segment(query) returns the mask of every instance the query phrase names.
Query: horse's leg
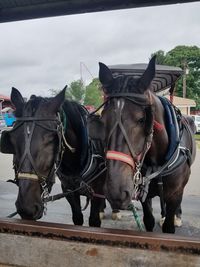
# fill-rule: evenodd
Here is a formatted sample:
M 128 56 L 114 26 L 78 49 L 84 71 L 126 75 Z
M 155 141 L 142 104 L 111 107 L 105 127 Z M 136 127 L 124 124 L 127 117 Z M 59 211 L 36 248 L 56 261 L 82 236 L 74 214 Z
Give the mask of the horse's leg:
M 121 220 L 121 216 L 122 218 L 120 211 L 115 209 L 113 210 L 112 211 L 112 220 Z
M 106 200 L 103 200 L 102 198 L 102 202 L 100 208 L 100 218 L 101 220 L 105 218 L 105 213 L 104 211 L 106 207 Z M 119 210 L 112 210 L 112 220 L 119 220 L 121 219 L 121 215 Z
M 76 193 L 72 193 L 74 194 L 69 194 L 66 198 L 69 203 L 71 207 L 72 213 L 72 219 L 74 224 L 77 225 L 83 225 L 83 215 L 81 209 L 80 195 Z M 61 183 L 61 185 L 63 192 L 66 192 L 66 186 Z
M 75 193 L 71 195 L 66 197 L 66 198 L 68 201 L 71 207 L 72 213 L 72 219 L 74 224 L 77 225 L 83 225 L 83 215 L 81 209 L 80 195 Z
M 177 227 L 181 227 L 182 225 L 182 221 L 181 217 L 182 213 L 181 204 L 176 210 L 174 217 L 174 226 Z M 163 224 L 165 219 L 166 214 L 166 210 L 165 208 L 165 212 L 164 217 L 162 211 L 161 213 L 160 226 L 162 227 Z
M 181 206 L 183 191 L 181 194 L 179 191 L 179 195 L 177 192 L 177 196 L 175 193 L 174 196 L 176 197 L 171 198 L 166 201 L 166 217 L 163 224 L 162 229 L 163 232 L 166 233 L 175 233 L 175 229 L 174 220 L 175 214 L 178 208 L 180 208 L 180 204 Z
M 177 227 L 181 227 L 182 225 L 182 218 L 181 220 L 182 211 L 181 204 L 176 210 L 174 218 L 174 225 Z
M 155 224 L 155 220 L 153 215 L 152 212 L 152 199 L 148 198 L 146 198 L 145 202 L 141 203 L 143 208 L 143 220 L 146 230 L 152 232 Z
M 101 198 L 95 197 L 91 200 L 91 206 L 89 220 L 89 226 L 95 227 L 99 227 L 101 226 L 100 213 L 100 209 L 101 209 L 103 204 L 105 204 L 105 200 Z
M 106 200 L 104 199 L 102 199 L 100 207 L 99 215 L 101 220 L 105 218 L 105 211 L 104 211 L 106 207 Z

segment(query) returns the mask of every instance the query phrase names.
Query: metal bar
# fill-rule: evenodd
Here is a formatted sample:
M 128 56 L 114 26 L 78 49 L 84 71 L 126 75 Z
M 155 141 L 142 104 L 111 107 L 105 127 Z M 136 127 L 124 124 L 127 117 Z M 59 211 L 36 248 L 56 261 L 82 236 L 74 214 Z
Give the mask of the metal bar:
M 179 236 L 170 234 L 161 234 L 131 231 L 132 230 L 124 230 L 108 229 L 96 228 L 81 226 L 76 226 L 64 224 L 51 223 L 47 222 L 40 222 L 28 221 L 16 219 L 0 219 L 0 233 L 6 233 L 18 235 L 22 235 L 36 237 L 48 238 L 58 240 L 62 240 L 79 242 L 112 246 L 133 248 L 157 251 L 174 252 L 179 253 L 200 255 L 200 239 L 196 238 L 184 237 Z
M 120 9 L 135 8 L 149 6 L 164 5 L 182 3 L 192 2 L 196 2 L 200 0 L 163 0 L 165 1 L 157 0 L 123 0 L 125 1 L 117 0 L 100 0 L 96 1 L 88 0 L 66 0 L 48 1 L 37 1 L 37 4 L 32 3 L 24 5 L 22 1 L 18 1 L 17 6 L 13 0 L 12 6 L 7 6 L 4 4 L 5 0 L 0 0 L 0 23 L 3 22 L 31 19 L 37 18 L 57 16 L 64 15 L 76 14 L 103 11 Z

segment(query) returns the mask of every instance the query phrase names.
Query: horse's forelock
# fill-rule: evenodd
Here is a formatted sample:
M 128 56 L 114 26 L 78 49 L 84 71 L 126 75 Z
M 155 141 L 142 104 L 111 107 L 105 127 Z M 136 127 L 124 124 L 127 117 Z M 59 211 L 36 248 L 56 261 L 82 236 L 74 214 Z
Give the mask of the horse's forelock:
M 36 95 L 31 95 L 30 100 L 34 100 L 36 97 Z
M 45 102 L 46 104 L 48 100 L 49 99 L 38 96 L 32 95 L 27 103 L 25 104 L 24 109 L 24 115 L 29 116 L 30 116 L 34 115 L 36 111 L 37 111 L 40 106 L 44 106 Z
M 106 87 L 106 91 L 111 94 L 118 93 L 137 93 L 137 88 L 139 80 L 139 77 L 135 77 L 128 75 L 119 75 L 115 77 L 114 76 L 114 81 L 111 87 Z

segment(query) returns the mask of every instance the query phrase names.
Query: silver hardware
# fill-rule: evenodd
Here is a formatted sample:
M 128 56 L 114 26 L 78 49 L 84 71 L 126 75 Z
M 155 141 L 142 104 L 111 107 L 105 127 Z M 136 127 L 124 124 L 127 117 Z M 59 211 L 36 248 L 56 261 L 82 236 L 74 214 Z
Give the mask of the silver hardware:
M 45 216 L 47 213 L 47 202 L 44 200 L 49 197 L 49 193 L 46 181 L 43 181 L 41 184 L 42 189 L 43 191 L 41 195 L 42 200 L 44 205 L 44 212 L 43 212 Z
M 30 128 L 28 124 L 27 128 L 27 132 L 28 136 L 29 136 L 31 132 L 30 133 Z
M 133 182 L 134 186 L 133 195 L 135 199 L 137 199 L 137 195 L 139 190 L 139 185 L 142 184 L 143 184 L 143 178 L 141 172 L 141 164 L 139 163 L 137 164 L 136 165 L 136 169 L 135 173 L 133 177 Z

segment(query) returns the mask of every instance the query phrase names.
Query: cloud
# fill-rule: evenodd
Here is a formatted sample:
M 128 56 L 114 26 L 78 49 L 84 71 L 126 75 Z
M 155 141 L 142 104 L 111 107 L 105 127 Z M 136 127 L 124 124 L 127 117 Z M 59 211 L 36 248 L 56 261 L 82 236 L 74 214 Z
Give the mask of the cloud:
M 114 64 L 127 63 L 148 62 L 151 53 L 161 49 L 167 52 L 178 45 L 200 45 L 199 27 L 200 23 L 200 3 L 191 3 L 186 4 L 132 9 L 76 15 L 8 23 L 0 24 L 1 37 L 0 48 L 0 93 L 9 95 L 11 86 L 16 86 L 26 96 L 33 94 L 37 94 L 47 96 L 50 88 L 59 89 L 72 81 L 80 78 L 80 61 L 84 63 L 95 78 L 98 74 L 98 62 L 101 61 L 109 65 Z M 84 66 L 81 72 L 84 80 L 87 81 L 92 78 Z

